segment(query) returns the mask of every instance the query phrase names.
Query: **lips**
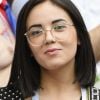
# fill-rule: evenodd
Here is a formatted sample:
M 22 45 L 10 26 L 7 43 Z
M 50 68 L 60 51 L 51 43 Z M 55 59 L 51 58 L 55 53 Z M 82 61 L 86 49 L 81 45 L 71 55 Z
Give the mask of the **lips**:
M 49 53 L 53 53 L 62 49 L 54 48 L 49 48 L 51 49 L 47 49 L 45 52 L 45 54 Z

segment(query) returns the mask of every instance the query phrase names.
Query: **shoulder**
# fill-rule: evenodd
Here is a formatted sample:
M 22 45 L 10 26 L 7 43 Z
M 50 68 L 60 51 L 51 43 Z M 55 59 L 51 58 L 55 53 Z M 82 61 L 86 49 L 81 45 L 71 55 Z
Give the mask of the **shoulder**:
M 11 84 L 9 84 L 5 87 L 0 88 L 0 100 L 6 100 L 4 99 L 9 100 L 14 100 L 12 99 L 17 100 L 23 100 L 23 96 L 21 91 L 17 85 L 18 84 L 13 83 Z

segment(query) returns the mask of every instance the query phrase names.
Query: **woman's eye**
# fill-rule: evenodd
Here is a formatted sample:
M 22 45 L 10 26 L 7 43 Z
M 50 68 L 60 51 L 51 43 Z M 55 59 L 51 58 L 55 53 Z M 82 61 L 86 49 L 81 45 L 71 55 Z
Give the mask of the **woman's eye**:
M 55 25 L 54 30 L 58 30 L 58 31 L 62 30 L 66 28 L 66 26 L 62 25 L 58 25 L 60 26 L 56 26 Z
M 33 36 L 39 35 L 43 32 L 40 30 L 36 31 L 32 31 L 30 35 Z

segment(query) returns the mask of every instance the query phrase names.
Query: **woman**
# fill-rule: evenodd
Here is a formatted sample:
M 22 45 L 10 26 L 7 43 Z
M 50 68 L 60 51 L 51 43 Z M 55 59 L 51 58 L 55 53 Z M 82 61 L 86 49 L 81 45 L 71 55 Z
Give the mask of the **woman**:
M 76 7 L 74 6 L 70 0 L 31 0 L 27 3 L 26 3 L 21 12 L 18 19 L 17 28 L 16 44 L 13 65 L 13 70 L 12 77 L 16 70 L 20 75 L 20 83 L 21 89 L 25 97 L 27 97 L 31 96 L 33 97 L 28 99 L 37 100 L 93 100 L 91 99 L 99 100 L 97 97 L 96 99 L 92 96 L 94 95 L 90 96 L 92 92 L 90 92 L 91 88 L 93 90 L 92 86 L 94 85 L 96 72 L 95 67 L 95 61 L 91 44 L 89 36 L 86 27 L 80 14 Z

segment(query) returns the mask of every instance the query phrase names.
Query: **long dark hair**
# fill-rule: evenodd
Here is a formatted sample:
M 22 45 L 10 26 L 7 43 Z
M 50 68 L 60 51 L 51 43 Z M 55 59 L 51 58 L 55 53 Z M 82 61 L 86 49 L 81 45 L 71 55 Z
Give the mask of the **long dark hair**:
M 31 52 L 25 36 L 24 35 L 24 34 L 27 30 L 26 24 L 27 18 L 31 10 L 34 9 L 35 6 L 46 1 L 47 0 L 29 0 L 25 6 L 23 8 L 20 13 L 17 24 L 16 39 L 15 53 L 14 56 L 13 64 L 11 78 L 13 80 L 17 79 L 12 77 L 15 75 L 16 76 L 20 75 L 20 85 L 23 93 L 25 97 L 27 97 L 33 95 L 34 95 L 35 91 L 36 91 L 40 88 L 41 74 L 40 65 L 36 62 L 35 58 L 31 56 Z M 75 59 L 75 67 L 76 81 L 78 81 L 81 87 L 85 87 L 86 88 L 89 86 L 93 86 L 95 81 L 96 71 L 95 65 L 96 67 L 93 51 L 91 44 L 91 43 L 88 32 L 81 16 L 78 10 L 77 9 L 70 0 L 49 0 L 49 1 L 65 10 L 70 16 L 75 26 L 77 33 L 78 38 L 80 42 L 80 44 L 77 48 L 77 53 Z M 41 13 L 42 15 L 42 12 Z

